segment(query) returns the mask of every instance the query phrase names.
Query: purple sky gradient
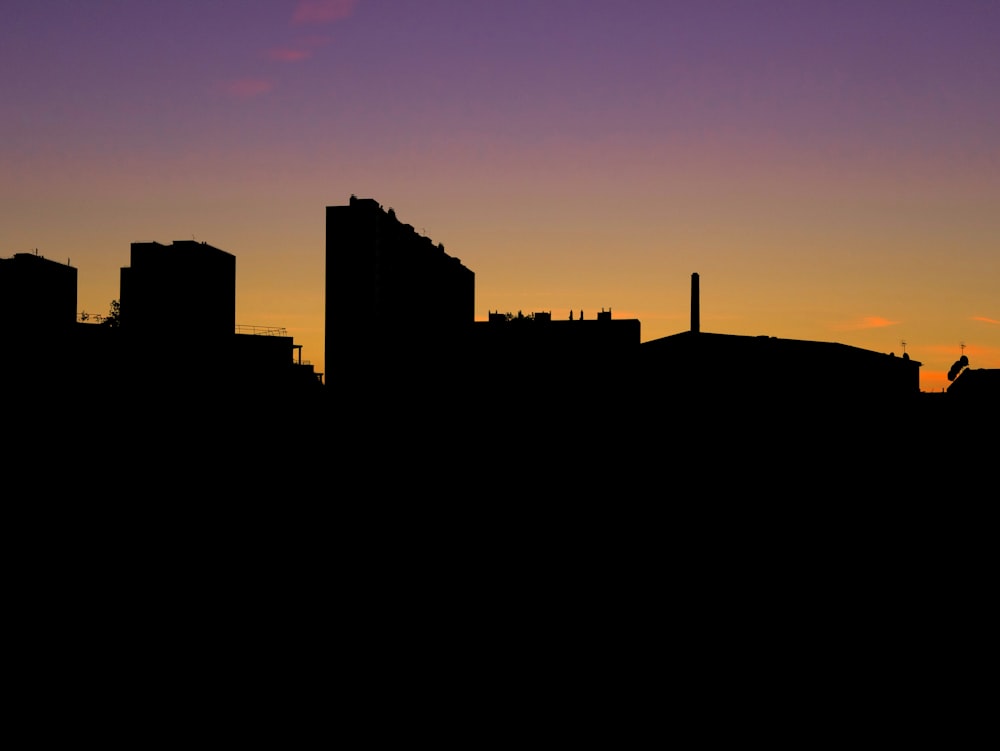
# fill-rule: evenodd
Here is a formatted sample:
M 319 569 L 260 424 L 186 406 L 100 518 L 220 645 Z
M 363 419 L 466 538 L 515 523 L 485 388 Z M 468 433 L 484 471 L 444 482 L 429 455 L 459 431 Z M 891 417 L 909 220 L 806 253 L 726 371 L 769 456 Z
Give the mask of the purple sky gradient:
M 324 206 L 346 203 L 351 194 L 375 198 L 477 272 L 477 318 L 491 311 L 600 311 L 641 318 L 644 340 L 685 330 L 689 273 L 701 273 L 703 330 L 837 341 L 881 351 L 906 351 L 923 363 L 921 384 L 938 391 L 964 340 L 973 367 L 1000 367 L 1000 3 L 990 0 L 687 1 L 293 0 L 6 0 L 0 14 L 0 257 L 33 249 L 79 268 L 81 309 L 103 313 L 118 294 L 118 273 L 134 241 L 200 239 L 237 255 L 237 322 L 287 327 L 310 359 L 323 369 Z

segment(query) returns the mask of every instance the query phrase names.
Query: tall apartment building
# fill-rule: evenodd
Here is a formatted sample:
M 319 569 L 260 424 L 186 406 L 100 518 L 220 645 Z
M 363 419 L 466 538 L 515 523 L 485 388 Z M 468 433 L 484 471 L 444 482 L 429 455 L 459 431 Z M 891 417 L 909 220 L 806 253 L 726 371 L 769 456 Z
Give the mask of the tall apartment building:
M 394 367 L 404 367 L 411 375 L 433 371 L 446 360 L 459 355 L 471 333 L 475 315 L 475 274 L 457 259 L 446 254 L 443 246 L 416 232 L 413 226 L 398 220 L 393 209 L 384 210 L 376 200 L 351 197 L 348 205 L 326 207 L 326 302 L 325 351 L 327 383 L 363 380 Z

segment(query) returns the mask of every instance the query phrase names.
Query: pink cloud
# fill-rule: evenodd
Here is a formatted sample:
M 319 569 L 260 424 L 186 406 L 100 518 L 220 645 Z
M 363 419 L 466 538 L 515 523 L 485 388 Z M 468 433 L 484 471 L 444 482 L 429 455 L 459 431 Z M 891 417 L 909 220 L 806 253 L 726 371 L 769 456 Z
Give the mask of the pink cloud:
M 274 48 L 267 52 L 267 58 L 274 61 L 291 63 L 301 61 L 309 57 L 310 53 L 306 50 L 289 48 Z
M 314 36 L 303 37 L 288 46 L 272 48 L 266 52 L 267 59 L 278 62 L 291 63 L 299 62 L 312 56 L 313 51 L 329 43 L 329 39 L 322 36 L 312 35 Z
M 996 320 L 986 317 L 979 316 L 975 316 L 970 319 L 972 320 L 992 324 L 996 325 L 1000 325 L 1000 321 Z
M 274 87 L 273 81 L 266 79 L 250 78 L 230 82 L 225 86 L 227 93 L 232 96 L 240 98 L 250 98 L 265 94 L 271 91 Z
M 293 23 L 309 24 L 316 23 L 328 23 L 346 18 L 351 15 L 356 5 L 356 0 L 300 0 L 292 16 Z
M 841 330 L 857 330 L 886 327 L 896 325 L 900 322 L 887 319 L 880 316 L 866 316 L 850 322 L 835 325 L 834 328 Z

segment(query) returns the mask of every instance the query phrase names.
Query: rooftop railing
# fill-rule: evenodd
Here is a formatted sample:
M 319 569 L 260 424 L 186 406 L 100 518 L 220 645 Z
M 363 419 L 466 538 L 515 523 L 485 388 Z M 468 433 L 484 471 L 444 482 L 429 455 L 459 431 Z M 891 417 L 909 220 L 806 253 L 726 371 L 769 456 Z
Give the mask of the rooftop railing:
M 263 326 L 243 325 L 237 324 L 235 333 L 240 334 L 246 334 L 268 336 L 288 336 L 287 331 L 285 327 L 271 327 Z

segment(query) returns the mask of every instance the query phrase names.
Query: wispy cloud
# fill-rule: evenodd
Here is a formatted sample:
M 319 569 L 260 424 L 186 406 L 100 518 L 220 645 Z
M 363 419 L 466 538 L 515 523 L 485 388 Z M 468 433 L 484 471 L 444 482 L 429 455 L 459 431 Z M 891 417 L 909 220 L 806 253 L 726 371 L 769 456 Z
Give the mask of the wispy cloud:
M 341 20 L 350 16 L 357 4 L 357 0 L 300 0 L 293 13 L 292 22 L 298 24 L 321 24 Z
M 271 91 L 274 87 L 274 82 L 269 79 L 259 78 L 246 78 L 228 82 L 224 85 L 227 93 L 231 96 L 239 98 L 251 98 L 265 94 Z
M 300 62 L 312 56 L 313 51 L 327 44 L 330 40 L 322 36 L 315 35 L 302 38 L 282 47 L 274 47 L 265 52 L 265 57 L 271 61 L 285 63 L 295 63 Z
M 292 48 L 274 48 L 267 51 L 266 55 L 269 60 L 288 63 L 299 62 L 310 56 L 309 50 Z
M 977 316 L 973 316 L 970 320 L 982 322 L 995 325 L 1000 325 L 1000 321 L 996 320 L 987 317 Z
M 866 316 L 855 320 L 838 324 L 834 324 L 833 328 L 837 330 L 858 330 L 887 327 L 900 324 L 900 321 L 893 321 L 880 316 Z
M 348 18 L 354 11 L 357 5 L 357 0 L 298 0 L 292 15 L 292 23 L 298 25 L 317 25 L 330 23 Z M 272 47 L 264 52 L 264 58 L 274 63 L 292 64 L 301 62 L 312 56 L 314 50 L 326 44 L 328 40 L 314 36 L 281 46 Z M 275 81 L 265 78 L 246 78 L 226 83 L 226 92 L 231 96 L 243 99 L 253 98 L 271 92 L 275 87 Z

